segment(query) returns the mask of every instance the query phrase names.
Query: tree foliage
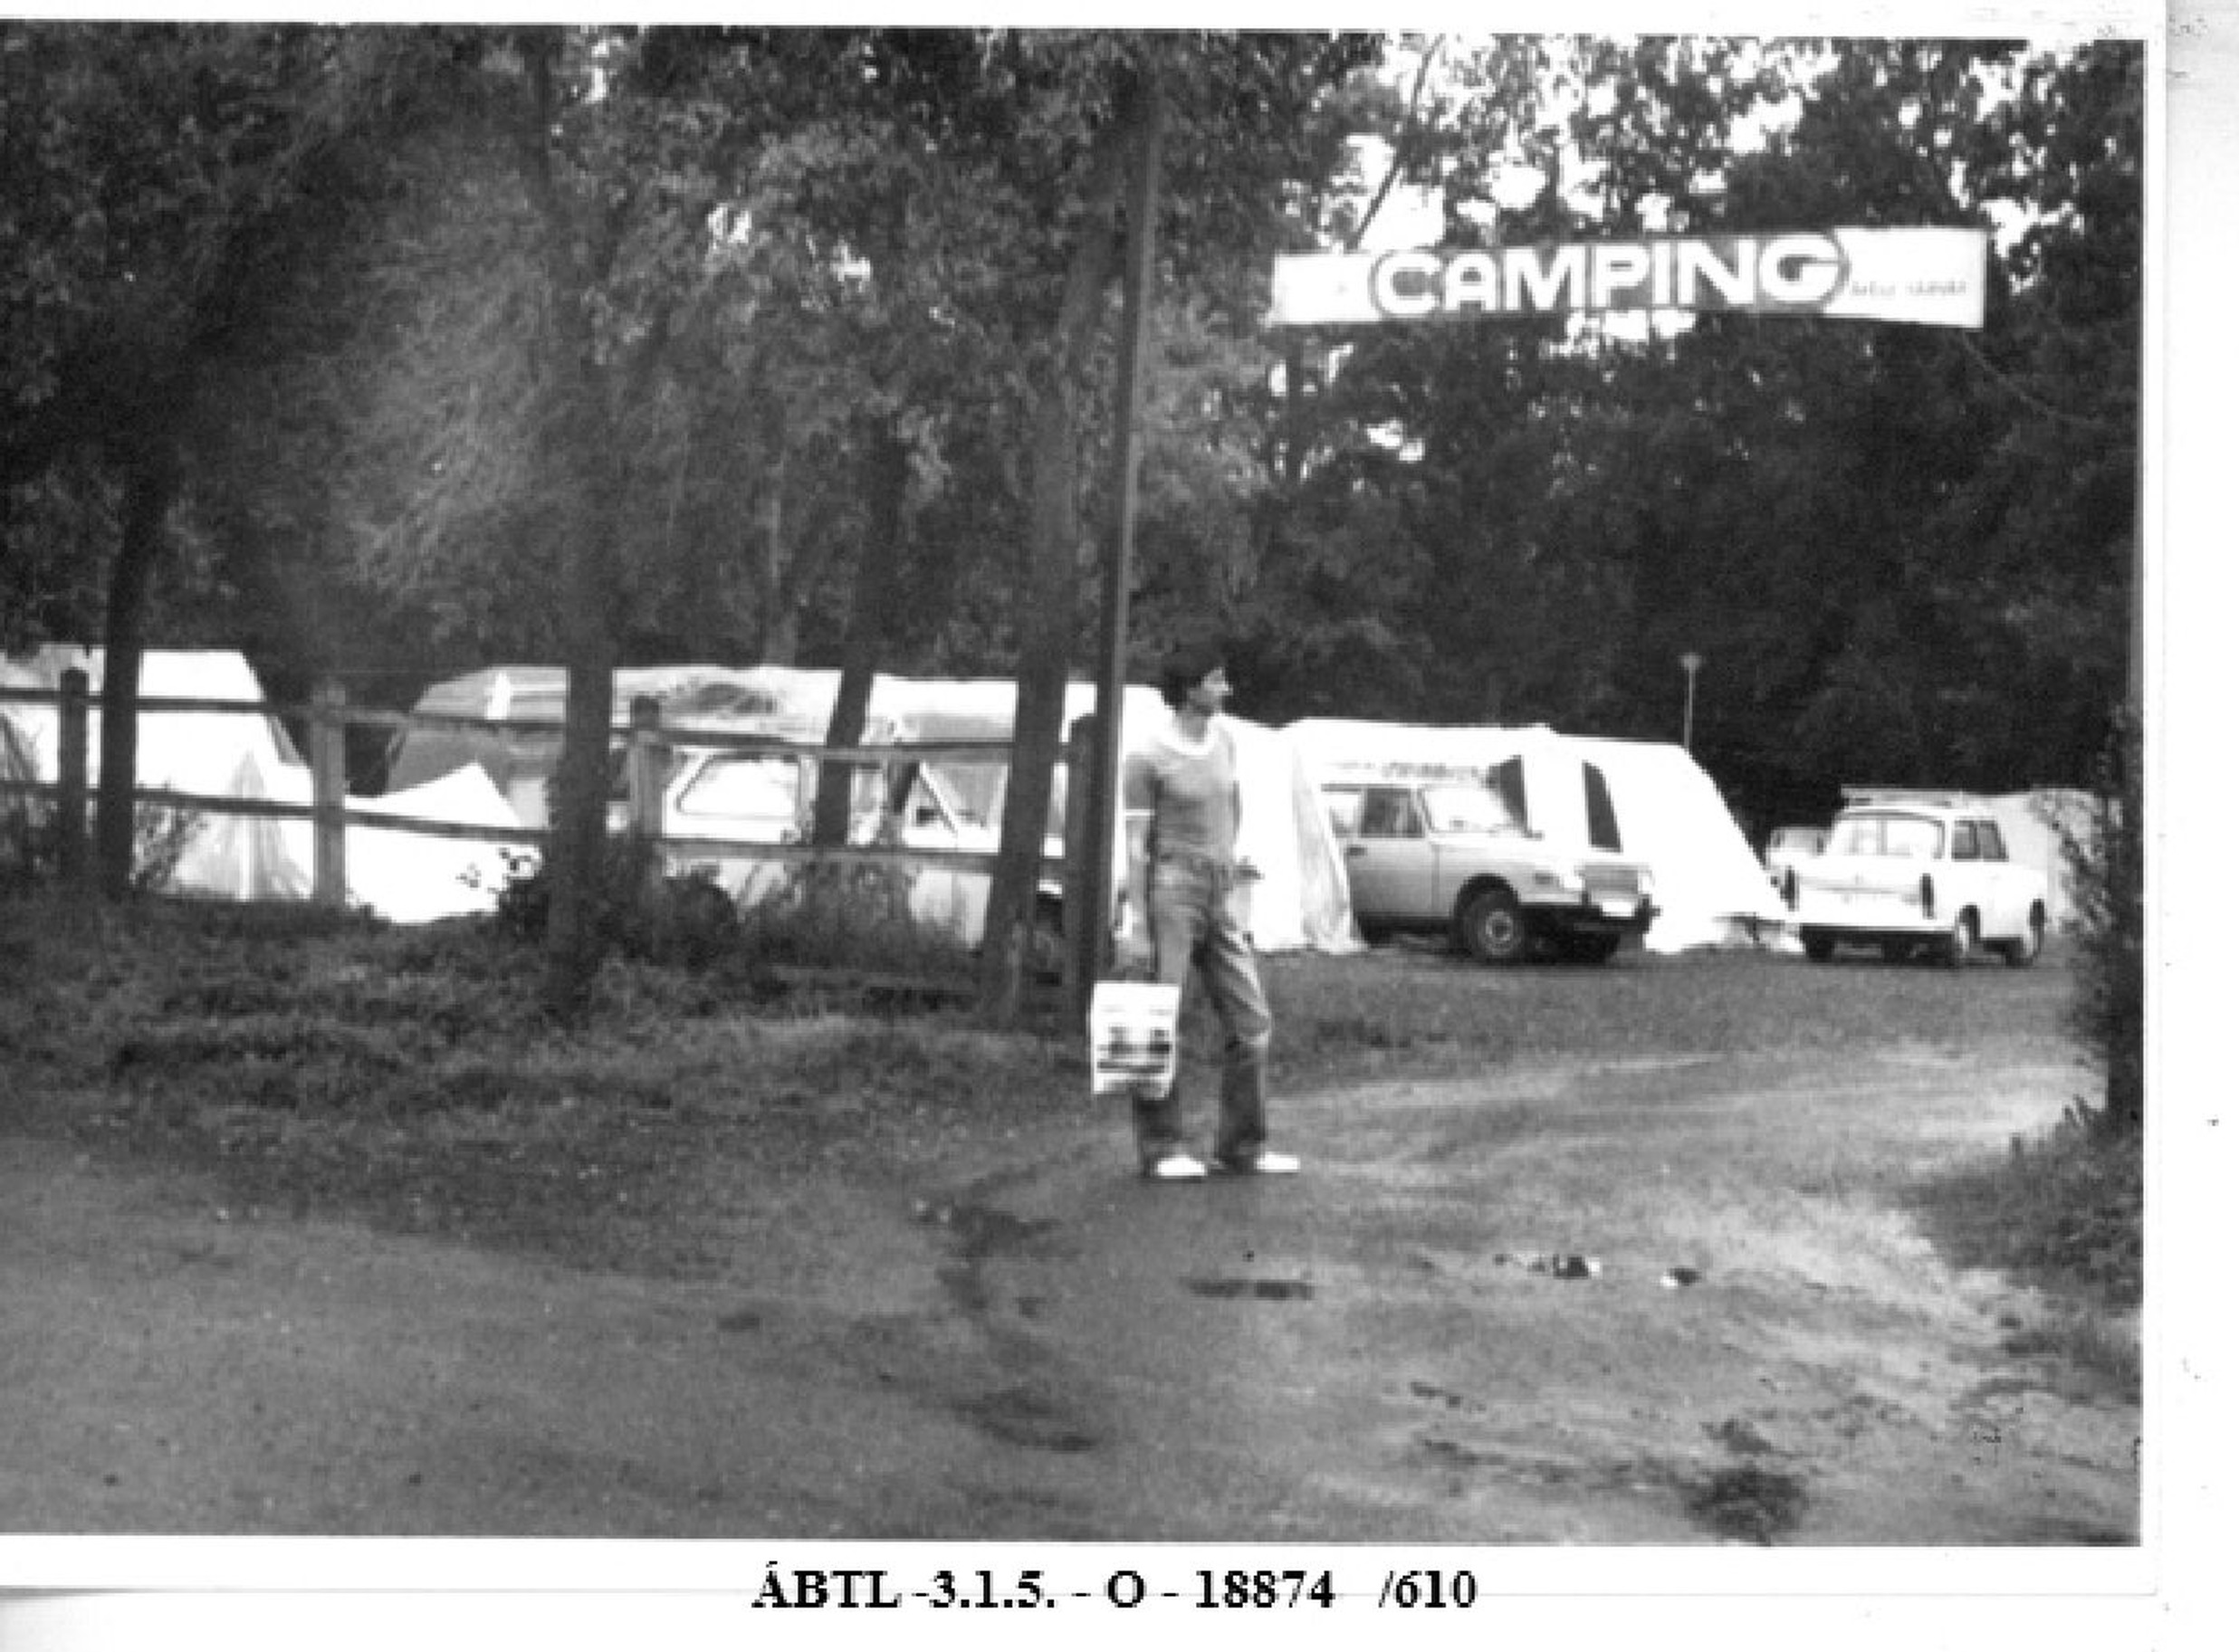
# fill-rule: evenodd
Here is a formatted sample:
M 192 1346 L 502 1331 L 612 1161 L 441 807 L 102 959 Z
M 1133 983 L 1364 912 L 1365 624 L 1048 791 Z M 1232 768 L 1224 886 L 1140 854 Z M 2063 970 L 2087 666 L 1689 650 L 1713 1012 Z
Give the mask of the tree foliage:
M 9 185 L 0 215 L 9 347 L 0 368 L 8 640 L 91 631 L 251 645 L 266 666 L 397 672 L 397 685 L 497 658 L 568 658 L 589 682 L 617 660 L 847 661 L 852 693 L 875 669 L 1014 676 L 1026 686 L 999 929 L 1028 917 L 1063 682 L 1089 663 L 1094 611 L 1083 590 L 1109 511 L 1119 177 L 1151 87 L 1165 110 L 1153 369 L 1147 387 L 1134 610 L 1139 673 L 1169 627 L 1210 617 L 1230 629 L 1247 713 L 1550 723 L 1580 732 L 1670 740 L 1679 731 L 1682 652 L 1703 654 L 1695 747 L 1752 825 L 1823 811 L 1843 781 L 2008 787 L 2087 780 L 2118 699 L 2136 540 L 2144 53 L 2122 42 L 2039 53 L 2014 43 L 1489 36 L 1480 39 L 881 28 L 340 29 L 10 23 L 0 29 Z M 1432 191 L 1450 244 L 1843 224 L 1982 225 L 1998 233 L 1988 323 L 1981 333 L 1717 314 L 1641 331 L 1502 317 L 1274 339 L 1261 327 L 1271 252 L 1350 244 L 1402 186 Z M 597 831 L 589 756 L 579 759 L 579 831 Z M 605 742 L 587 699 L 581 750 Z
M 1998 230 L 1990 321 L 1981 336 L 1872 323 L 1715 314 L 1644 335 L 1503 317 L 1317 337 L 1344 364 L 1306 386 L 1310 454 L 1295 486 L 1268 466 L 1261 494 L 1270 542 L 1238 608 L 1259 640 L 1252 677 L 1274 715 L 1336 710 L 1414 721 L 1545 721 L 1576 731 L 1670 740 L 1679 734 L 1683 652 L 1704 655 L 1696 748 L 1754 821 L 1823 812 L 1844 780 L 2011 788 L 2084 778 L 2121 691 L 2121 626 L 2135 524 L 2142 53 L 2120 42 L 2039 56 L 2002 43 L 1491 42 L 1449 78 L 1460 102 L 1415 124 L 1397 151 L 1413 177 L 1443 191 L 1449 241 L 1581 239 L 1626 232 L 1930 224 Z
M 208 393 L 223 364 L 257 348 L 295 262 L 327 244 L 362 183 L 378 112 L 365 103 L 350 39 L 335 30 L 29 22 L 0 24 L 0 139 L 9 185 L 0 214 L 8 348 L 0 368 L 0 487 L 6 498 L 7 594 L 22 606 L 8 628 L 16 640 L 65 626 L 81 636 L 98 627 L 105 650 L 99 859 L 104 893 L 129 890 L 138 676 L 152 594 L 171 560 L 173 512 L 196 469 L 198 445 L 228 423 Z

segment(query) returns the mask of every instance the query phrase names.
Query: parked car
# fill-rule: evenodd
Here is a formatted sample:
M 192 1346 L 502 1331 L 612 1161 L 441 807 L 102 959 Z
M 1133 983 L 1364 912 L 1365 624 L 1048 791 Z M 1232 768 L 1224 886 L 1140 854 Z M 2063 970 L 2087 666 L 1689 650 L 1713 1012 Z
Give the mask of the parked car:
M 1643 934 L 1654 918 L 1651 875 L 1646 866 L 1604 851 L 1560 849 L 1524 828 L 1491 788 L 1466 782 L 1344 782 L 1325 783 L 1323 797 L 1343 851 L 1355 920 L 1371 941 L 1396 932 L 1443 933 L 1484 962 L 1512 963 L 1543 944 L 1560 955 L 1593 962 L 1607 961 L 1627 936 Z
M 708 876 L 742 906 L 757 905 L 787 889 L 799 863 L 756 856 L 750 846 L 803 844 L 809 836 L 819 766 L 815 757 L 766 750 L 685 750 L 666 786 L 664 809 L 665 836 L 700 841 L 671 852 L 673 870 Z M 870 767 L 856 770 L 849 840 L 859 845 L 880 842 L 907 848 L 992 852 L 995 834 L 962 820 L 929 767 L 913 762 L 888 775 Z M 975 936 L 986 899 L 984 875 L 935 867 L 904 868 L 909 915 L 917 924 Z
M 1824 852 L 1796 868 L 1795 922 L 1804 952 L 1813 961 L 1825 961 L 1842 945 L 1874 947 L 1893 960 L 1925 953 L 1957 966 L 1991 950 L 2016 968 L 2033 963 L 2042 951 L 2047 917 L 2047 891 L 2043 873 L 2009 858 L 2002 830 L 1985 802 L 1962 794 L 1856 791 L 1834 820 Z
M 1791 908 L 1794 905 L 1796 897 L 1795 870 L 1800 864 L 1820 855 L 1824 849 L 1829 832 L 1825 827 L 1794 826 L 1775 828 L 1768 840 L 1764 860 L 1771 883 Z
M 799 862 L 755 855 L 752 845 L 795 845 L 809 840 L 820 765 L 813 755 L 762 750 L 684 750 L 664 791 L 665 836 L 702 841 L 670 853 L 671 870 L 707 876 L 743 908 L 765 902 L 791 887 Z M 849 842 L 913 849 L 993 855 L 1000 845 L 1000 827 L 972 807 L 972 776 L 940 763 L 910 760 L 856 770 L 850 816 Z M 982 939 L 990 879 L 987 873 L 904 863 L 895 871 L 906 885 L 908 918 L 921 930 L 951 933 L 974 948 Z M 1045 874 L 1038 893 L 1027 966 L 1038 977 L 1055 979 L 1064 966 L 1062 880 Z M 1061 820 L 1044 842 L 1047 861 L 1063 858 Z M 1052 802 L 1053 821 L 1061 816 L 1062 792 Z

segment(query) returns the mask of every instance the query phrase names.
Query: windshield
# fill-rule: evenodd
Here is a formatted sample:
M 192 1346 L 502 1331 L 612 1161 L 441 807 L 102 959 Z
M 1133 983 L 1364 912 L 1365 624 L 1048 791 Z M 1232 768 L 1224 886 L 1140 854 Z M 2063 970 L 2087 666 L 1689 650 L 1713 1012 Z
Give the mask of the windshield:
M 1944 827 L 1937 821 L 1918 816 L 1895 814 L 1867 814 L 1844 816 L 1836 822 L 1826 851 L 1829 855 L 1913 859 L 1935 859 L 1941 852 Z
M 680 815 L 736 816 L 790 821 L 798 811 L 800 776 L 798 763 L 790 758 L 720 757 L 711 760 L 683 793 L 675 807 Z
M 1497 793 L 1482 786 L 1425 786 L 1421 794 L 1430 830 L 1439 833 L 1515 833 L 1520 829 Z

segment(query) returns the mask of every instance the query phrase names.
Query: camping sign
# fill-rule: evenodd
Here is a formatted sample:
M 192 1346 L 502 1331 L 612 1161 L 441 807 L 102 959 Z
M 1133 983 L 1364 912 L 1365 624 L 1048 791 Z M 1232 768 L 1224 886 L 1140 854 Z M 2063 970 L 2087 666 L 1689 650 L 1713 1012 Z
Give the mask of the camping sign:
M 1979 229 L 1842 228 L 1821 231 L 1623 239 L 1561 244 L 1285 255 L 1275 259 L 1269 322 L 1277 326 L 1347 325 L 1465 315 L 1523 316 L 1679 310 L 1815 315 L 1978 329 L 1983 325 L 1988 235 Z

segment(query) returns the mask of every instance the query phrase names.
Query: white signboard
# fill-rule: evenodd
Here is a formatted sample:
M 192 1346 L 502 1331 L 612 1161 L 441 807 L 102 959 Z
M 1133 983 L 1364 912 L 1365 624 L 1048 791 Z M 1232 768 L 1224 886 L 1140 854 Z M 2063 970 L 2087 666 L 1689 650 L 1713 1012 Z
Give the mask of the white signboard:
M 1676 310 L 1821 315 L 1974 329 L 1983 326 L 1988 236 L 1979 229 L 1842 228 L 1823 231 L 1645 238 L 1560 244 L 1277 256 L 1268 322 L 1277 326 L 1338 326 L 1462 315 L 1520 316 Z

